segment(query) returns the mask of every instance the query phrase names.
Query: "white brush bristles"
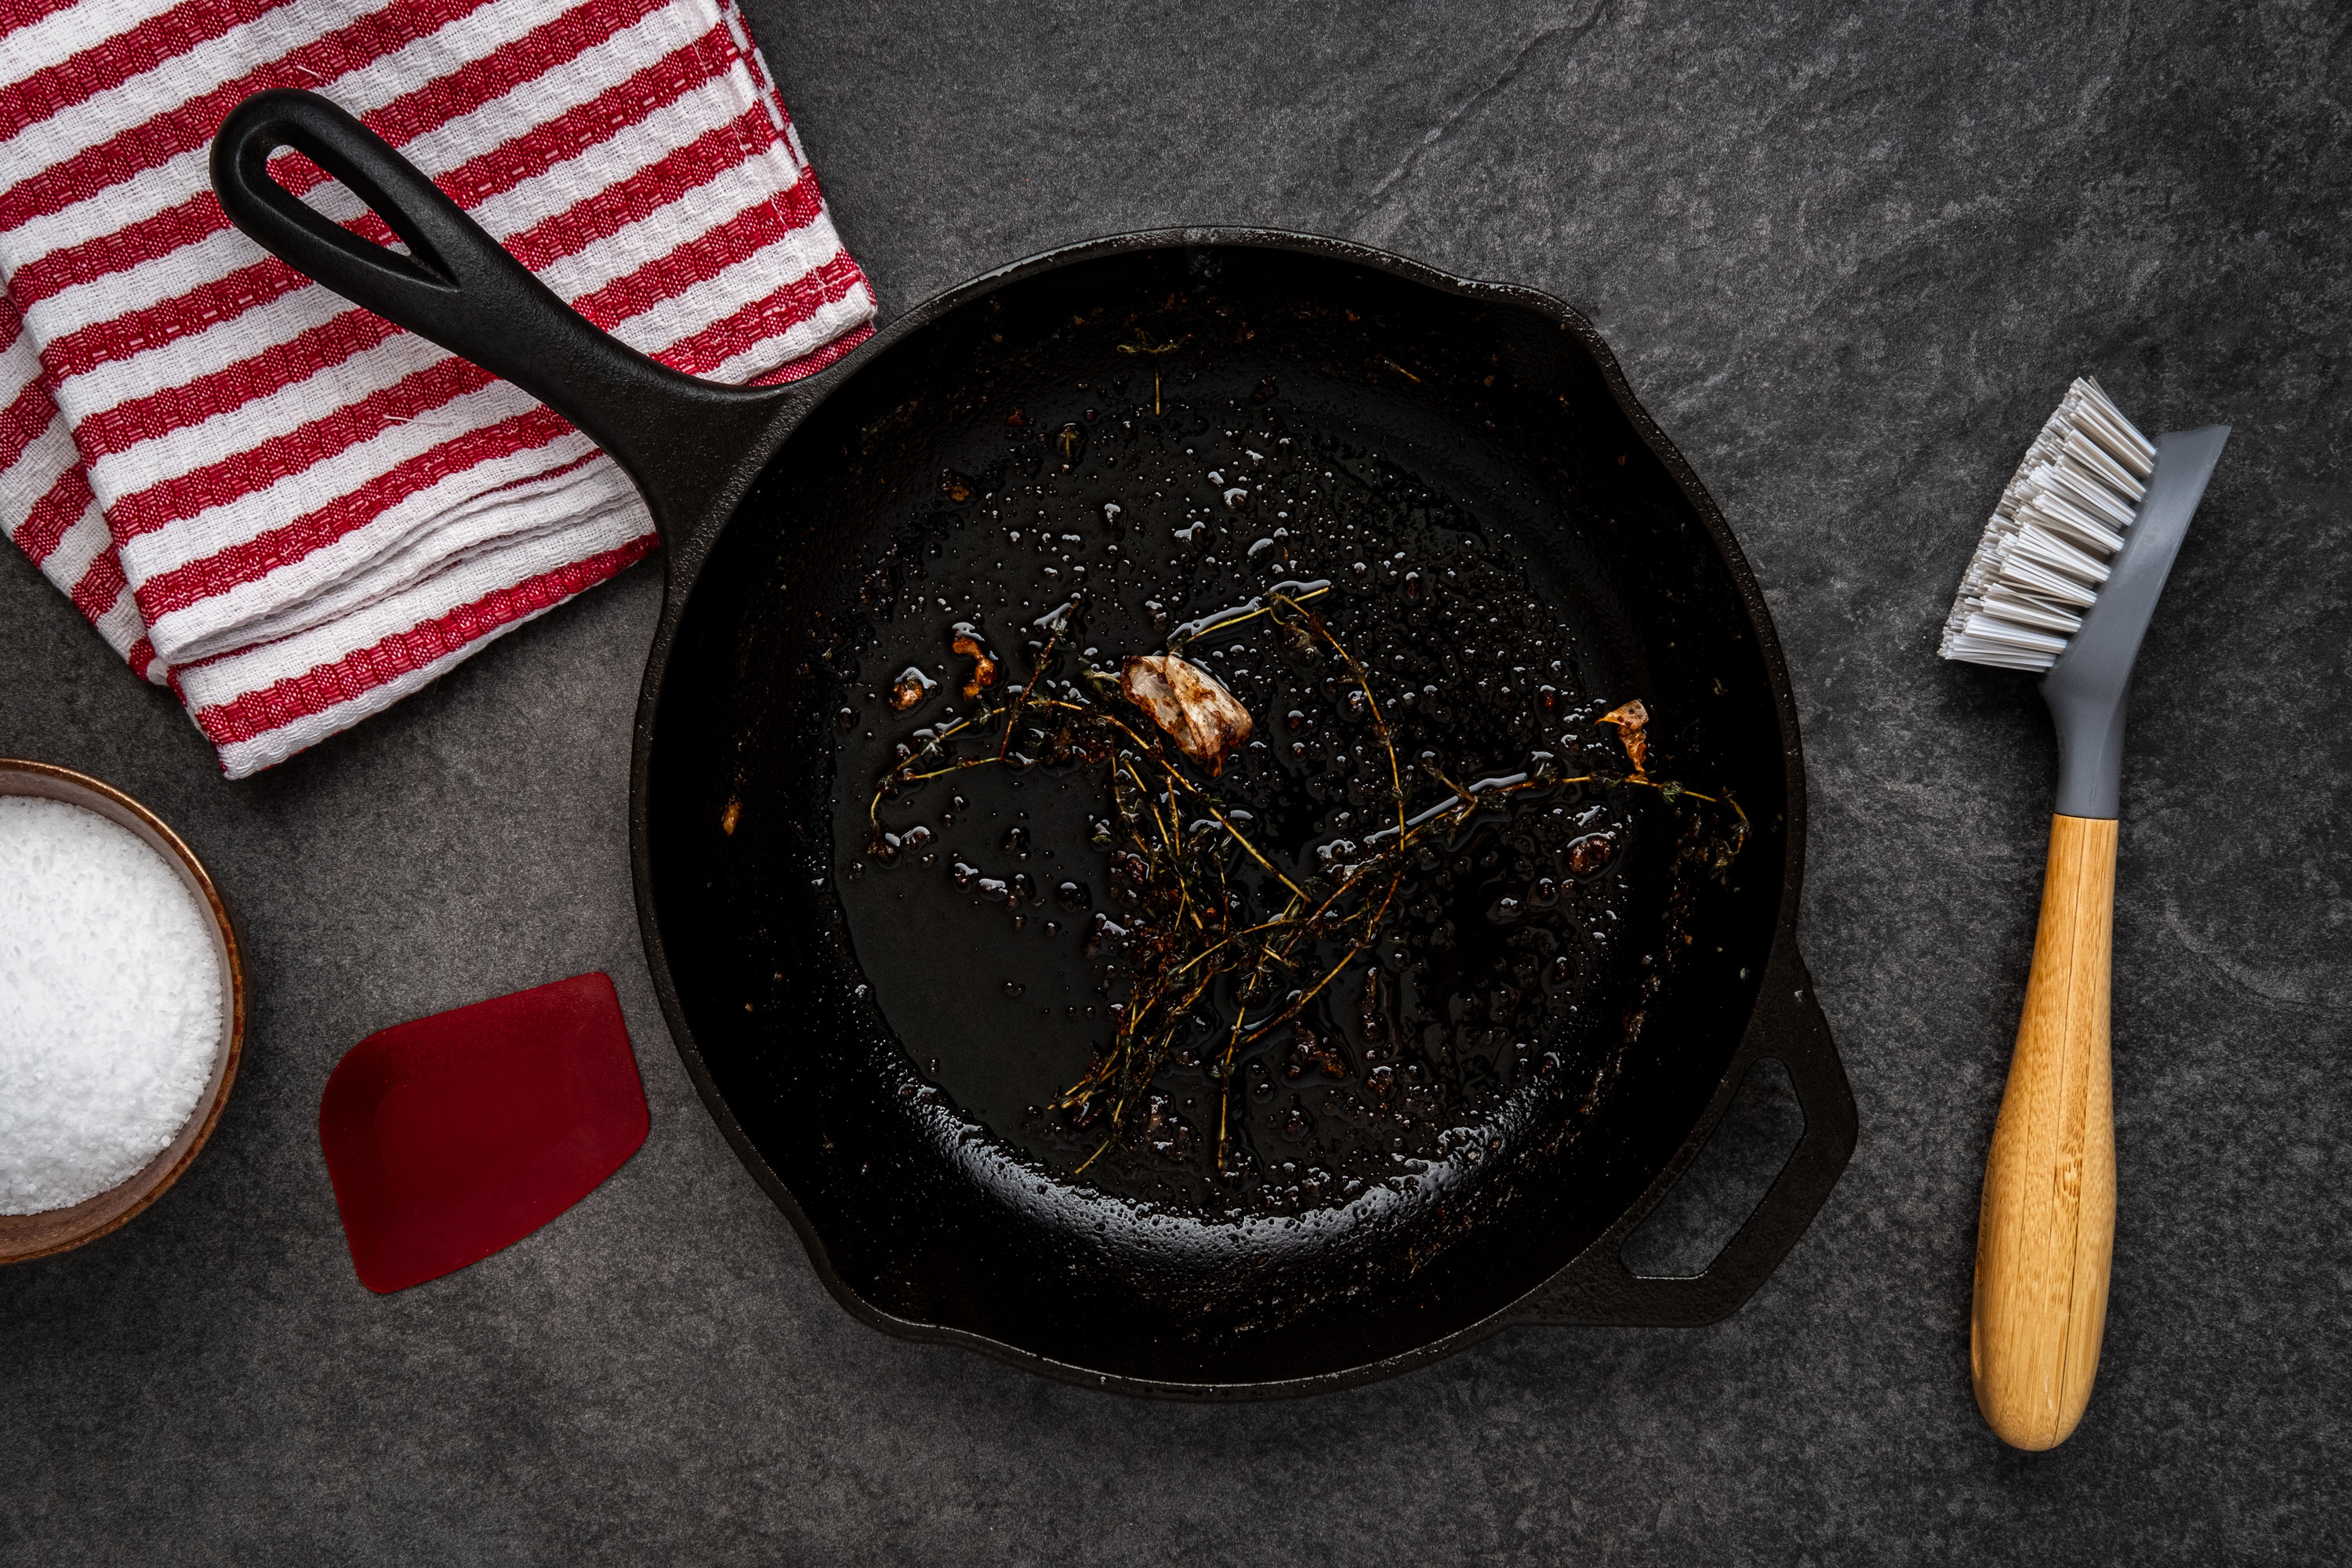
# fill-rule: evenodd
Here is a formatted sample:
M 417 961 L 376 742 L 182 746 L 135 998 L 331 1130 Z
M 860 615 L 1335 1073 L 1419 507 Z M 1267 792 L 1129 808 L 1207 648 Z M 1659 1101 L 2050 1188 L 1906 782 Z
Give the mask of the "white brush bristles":
M 2094 380 L 2079 377 L 2040 432 L 2001 496 L 1964 575 L 1941 640 L 1942 658 L 2040 672 L 2053 665 L 2106 578 L 2109 561 L 2121 547 L 2154 466 L 2156 447 L 2120 411 Z

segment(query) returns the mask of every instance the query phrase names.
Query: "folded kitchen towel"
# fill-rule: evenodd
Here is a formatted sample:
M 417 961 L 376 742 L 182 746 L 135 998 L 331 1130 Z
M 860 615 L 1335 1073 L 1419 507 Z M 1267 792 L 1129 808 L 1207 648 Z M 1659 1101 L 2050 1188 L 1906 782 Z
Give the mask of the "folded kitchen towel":
M 268 87 L 308 87 L 352 111 L 400 149 L 589 320 L 681 370 L 726 381 L 779 383 L 821 369 L 870 333 L 874 297 L 839 240 L 766 68 L 730 0 L 0 0 L 0 525 L 138 672 L 173 687 L 233 778 L 251 774 L 390 704 L 509 629 L 618 572 L 653 548 L 649 518 L 629 481 L 584 437 L 527 395 L 307 281 L 229 226 L 208 186 L 209 139 L 231 107 Z M 281 153 L 272 171 L 329 216 L 380 242 L 391 234 L 355 197 L 298 156 Z

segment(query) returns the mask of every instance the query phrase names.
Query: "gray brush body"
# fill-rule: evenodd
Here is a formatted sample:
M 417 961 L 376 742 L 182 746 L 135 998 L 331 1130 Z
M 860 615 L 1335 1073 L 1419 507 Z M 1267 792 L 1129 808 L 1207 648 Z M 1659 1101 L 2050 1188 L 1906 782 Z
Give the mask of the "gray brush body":
M 2087 616 L 2039 686 L 2054 719 L 2061 764 L 2053 811 L 2062 816 L 2111 819 L 2118 816 L 2125 721 L 2133 667 L 2162 588 L 2231 428 L 2214 426 L 2158 437 L 2156 464 L 2124 547 L 2118 552 Z

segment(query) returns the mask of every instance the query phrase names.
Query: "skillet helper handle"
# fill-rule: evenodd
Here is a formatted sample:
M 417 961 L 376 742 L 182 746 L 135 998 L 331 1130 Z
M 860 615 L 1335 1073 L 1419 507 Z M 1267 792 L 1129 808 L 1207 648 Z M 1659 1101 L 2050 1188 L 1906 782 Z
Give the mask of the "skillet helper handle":
M 1980 1210 L 1971 1331 L 1971 1373 L 1979 1409 L 1997 1436 L 2014 1447 L 2041 1451 L 2064 1441 L 2083 1416 L 2096 1373 L 2106 1310 L 2116 1202 L 2109 1033 L 2110 967 L 2117 821 L 2061 815 L 2053 817 L 2036 944 L 2017 1041 L 1987 1163 Z
M 1635 1275 L 1622 1260 L 1623 1241 L 1678 1180 L 1686 1163 L 1662 1173 L 1642 1202 L 1510 1315 L 1512 1321 L 1559 1325 L 1695 1327 L 1718 1321 L 1740 1307 L 1773 1271 L 1811 1223 L 1850 1161 L 1858 1135 L 1857 1112 L 1852 1090 L 1792 932 L 1784 927 L 1777 938 L 1743 1040 L 1702 1121 L 1701 1131 L 1711 1133 L 1755 1065 L 1769 1058 L 1783 1063 L 1805 1120 L 1802 1136 L 1755 1210 L 1704 1271 L 1685 1278 Z M 1706 1142 L 1694 1139 L 1693 1154 Z
M 522 387 L 575 425 L 620 463 L 645 494 L 664 537 L 673 540 L 724 499 L 717 490 L 774 419 L 784 395 L 774 388 L 725 386 L 678 373 L 598 330 L 531 274 L 406 159 L 356 119 L 317 93 L 275 89 L 247 99 L 226 117 L 214 140 L 210 163 L 213 188 L 226 216 L 239 229 L 287 264 L 346 298 Z M 271 177 L 267 161 L 280 147 L 298 150 L 365 201 L 408 247 L 405 257 L 331 223 Z

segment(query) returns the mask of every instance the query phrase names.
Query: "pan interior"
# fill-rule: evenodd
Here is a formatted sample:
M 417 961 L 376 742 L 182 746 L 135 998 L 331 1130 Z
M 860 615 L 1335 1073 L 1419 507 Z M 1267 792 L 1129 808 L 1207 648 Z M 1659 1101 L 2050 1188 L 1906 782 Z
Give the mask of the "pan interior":
M 943 475 L 941 500 L 894 538 L 831 648 L 833 872 L 857 962 L 885 1022 L 940 1097 L 1052 1177 L 1192 1216 L 1285 1214 L 1411 1194 L 1458 1151 L 1457 1180 L 1501 1178 L 1516 1148 L 1596 1103 L 1644 1001 L 1634 947 L 1658 924 L 1681 830 L 1736 824 L 1608 780 L 1629 767 L 1614 729 L 1593 721 L 1639 684 L 1612 663 L 1605 600 L 1519 542 L 1500 509 L 1436 489 L 1430 458 L 1372 447 L 1314 402 L 1295 405 L 1271 378 L 1234 401 L 1152 392 L 1150 370 L 1120 366 L 1074 420 L 1039 431 L 1024 415 L 979 473 Z M 1251 735 L 1210 773 L 1111 689 L 1124 658 L 1177 651 L 1231 692 L 1252 720 Z M 1299 918 L 1326 906 L 1338 929 L 1319 935 Z
M 1771 932 L 1783 830 L 1777 717 L 1744 604 L 1691 499 L 1627 422 L 1581 338 L 1530 307 L 1458 295 L 1307 253 L 1228 247 L 1116 256 L 1062 268 L 971 301 L 871 359 L 813 413 L 736 514 L 687 605 L 665 683 L 651 797 L 657 918 L 698 1046 L 731 1112 L 803 1215 L 837 1285 L 864 1308 L 1119 1377 L 1196 1384 L 1287 1381 L 1372 1364 L 1486 1318 L 1575 1256 L 1671 1158 L 1731 1054 Z M 1364 868 L 1394 907 L 1371 944 L 1309 932 L 1255 1001 L 1236 973 L 1195 997 L 1148 1088 L 1119 1104 L 1069 1095 L 1136 1000 L 1137 900 L 1118 864 L 1131 832 L 1207 836 L 1219 896 L 1263 921 Z M 1034 711 L 1005 721 L 1003 689 L 1119 713 L 1135 742 L 1160 738 L 1094 679 L 1174 640 L 1250 711 L 1253 735 L 1218 774 L 1116 794 L 1113 769 L 1152 767 L 1139 743 L 1090 753 Z M 1738 803 L 1749 837 L 1725 868 L 1727 816 L 1637 784 L 1604 711 L 1633 697 L 1648 707 L 1651 775 Z M 1369 841 L 1399 808 L 1413 819 L 1495 780 L 1513 781 L 1383 859 Z M 1305 616 L 1265 614 L 1187 639 L 1184 627 L 1267 606 L 1276 595 Z M 909 756 L 937 778 L 876 790 Z M 1240 1042 L 1234 1025 L 1282 1014 L 1289 1020 Z

